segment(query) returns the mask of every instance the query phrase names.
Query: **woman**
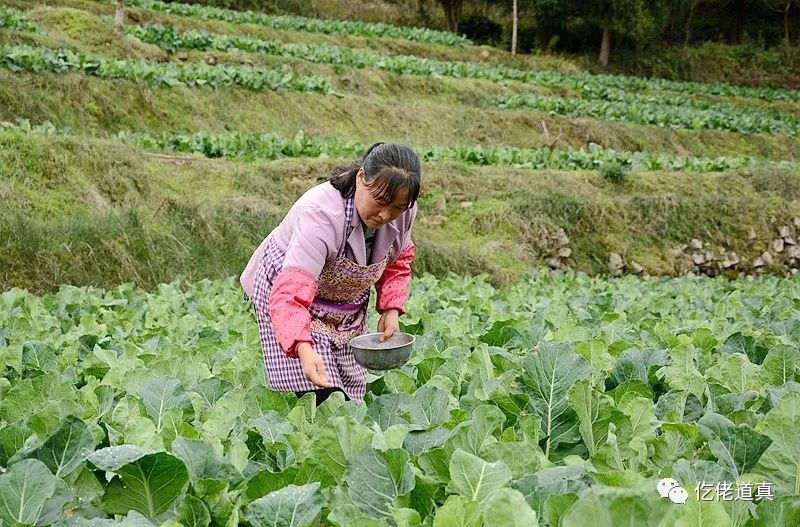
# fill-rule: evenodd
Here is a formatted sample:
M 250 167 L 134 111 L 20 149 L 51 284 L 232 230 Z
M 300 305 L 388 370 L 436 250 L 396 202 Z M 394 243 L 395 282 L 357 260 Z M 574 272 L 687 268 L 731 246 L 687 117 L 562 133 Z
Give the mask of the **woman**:
M 298 199 L 282 222 L 268 235 L 253 255 L 241 277 L 242 286 L 255 307 L 270 388 L 280 391 L 293 391 L 299 396 L 314 390 L 319 405 L 334 391 L 343 391 L 346 399 L 363 400 L 366 389 L 366 370 L 356 363 L 348 341 L 366 329 L 366 311 L 371 287 L 375 285 L 377 293 L 376 308 L 381 315 L 377 327 L 383 341 L 398 330 L 410 280 L 410 265 L 414 257 L 415 247 L 410 237 L 420 187 L 421 171 L 418 156 L 406 146 L 394 143 L 376 143 L 369 148 L 362 159 L 349 166 L 336 168 L 327 182 L 311 189 Z

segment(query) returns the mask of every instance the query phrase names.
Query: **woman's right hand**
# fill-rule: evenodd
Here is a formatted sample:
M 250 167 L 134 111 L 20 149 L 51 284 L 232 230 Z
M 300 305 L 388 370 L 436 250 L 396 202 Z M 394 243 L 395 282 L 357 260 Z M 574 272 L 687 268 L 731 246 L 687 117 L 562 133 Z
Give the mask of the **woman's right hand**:
M 302 366 L 306 380 L 322 388 L 331 388 L 334 386 L 329 382 L 329 378 L 324 366 L 322 358 L 313 348 L 308 342 L 303 342 L 297 345 L 297 354 Z

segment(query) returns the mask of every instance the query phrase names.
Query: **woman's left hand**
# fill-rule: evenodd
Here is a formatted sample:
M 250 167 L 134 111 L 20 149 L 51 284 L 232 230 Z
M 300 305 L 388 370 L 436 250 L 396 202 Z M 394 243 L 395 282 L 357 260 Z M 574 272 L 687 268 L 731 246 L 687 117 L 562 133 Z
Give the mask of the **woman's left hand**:
M 399 330 L 399 311 L 396 309 L 389 309 L 382 314 L 378 322 L 377 331 L 382 333 L 379 339 L 382 342 L 388 340 L 395 332 Z

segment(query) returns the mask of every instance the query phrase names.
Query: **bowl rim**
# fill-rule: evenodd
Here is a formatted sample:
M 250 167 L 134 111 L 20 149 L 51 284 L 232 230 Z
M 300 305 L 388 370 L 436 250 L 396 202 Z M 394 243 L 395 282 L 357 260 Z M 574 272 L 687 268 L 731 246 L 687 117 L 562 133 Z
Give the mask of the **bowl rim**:
M 381 335 L 383 332 L 373 332 L 355 336 L 347 342 L 350 347 L 368 351 L 389 351 L 396 350 L 413 345 L 416 339 L 416 335 L 400 331 L 395 332 L 412 337 L 410 341 L 395 347 L 389 348 L 371 347 L 367 347 L 359 345 L 353 345 L 352 342 L 357 339 L 374 335 Z

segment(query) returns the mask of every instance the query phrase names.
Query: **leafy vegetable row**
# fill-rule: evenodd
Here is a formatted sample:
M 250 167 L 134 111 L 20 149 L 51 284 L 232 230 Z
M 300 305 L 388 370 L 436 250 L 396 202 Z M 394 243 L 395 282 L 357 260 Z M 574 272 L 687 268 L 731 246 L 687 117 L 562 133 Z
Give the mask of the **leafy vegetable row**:
M 202 63 L 177 64 L 173 63 L 160 63 L 143 60 L 122 60 L 68 50 L 26 46 L 0 46 L 0 65 L 15 71 L 67 73 L 77 72 L 104 79 L 120 79 L 143 82 L 156 87 L 197 86 L 238 86 L 257 91 L 264 90 L 292 90 L 296 91 L 330 93 L 330 84 L 328 78 L 300 76 L 292 73 L 240 65 L 209 65 Z
M 500 95 L 495 98 L 496 105 L 508 109 L 528 108 L 555 114 L 596 118 L 604 120 L 623 121 L 663 127 L 691 129 L 716 129 L 750 134 L 755 133 L 778 133 L 793 136 L 800 134 L 800 116 L 785 113 L 777 116 L 772 112 L 725 104 L 706 104 L 683 101 L 683 106 L 675 106 L 669 96 L 644 96 L 622 92 L 615 92 L 611 100 L 597 99 L 587 99 L 521 94 Z
M 325 44 L 286 43 L 243 36 L 228 35 L 202 30 L 181 31 L 173 26 L 149 24 L 128 28 L 129 34 L 168 51 L 192 49 L 228 51 L 235 50 L 298 58 L 317 63 L 340 64 L 358 68 L 374 68 L 400 74 L 482 79 L 497 82 L 516 81 L 558 89 L 571 89 L 586 97 L 617 100 L 627 97 L 637 97 L 625 91 L 671 90 L 696 94 L 715 94 L 720 86 L 704 84 L 689 85 L 686 91 L 665 81 L 574 73 L 565 74 L 556 72 L 523 70 L 501 65 L 490 65 L 474 62 L 438 60 L 415 56 L 386 54 L 367 49 L 357 49 Z M 694 98 L 669 95 L 665 96 L 647 96 L 666 104 L 703 109 L 714 106 L 736 108 L 740 105 L 714 103 Z M 728 87 L 741 96 L 758 96 L 767 100 L 780 99 L 778 93 L 748 88 Z M 780 116 L 776 110 L 745 108 L 741 112 L 754 115 L 772 115 L 776 119 Z M 784 95 L 790 100 L 796 93 L 787 91 Z
M 115 526 L 191 525 L 312 526 L 323 522 L 334 527 L 420 525 L 615 527 L 619 525 L 735 525 L 795 526 L 800 487 L 800 382 L 796 348 L 800 340 L 797 281 L 766 277 L 745 281 L 693 278 L 642 281 L 632 277 L 610 280 L 571 273 L 535 272 L 520 283 L 498 290 L 479 277 L 415 277 L 402 328 L 418 335 L 413 356 L 401 369 L 369 373 L 365 402 L 346 402 L 336 393 L 317 409 L 310 394 L 298 399 L 266 388 L 255 319 L 235 279 L 163 284 L 150 293 L 125 284 L 111 290 L 64 286 L 56 293 L 38 297 L 16 288 L 0 294 L 2 397 L 0 405 L 0 520 L 4 525 Z M 698 483 L 752 486 L 749 501 L 699 500 L 694 490 Z M 682 507 L 658 497 L 656 482 L 670 476 L 690 492 Z
M 670 171 L 715 172 L 760 165 L 782 168 L 794 168 L 798 164 L 788 161 L 770 162 L 747 157 L 694 158 L 642 152 L 617 151 L 594 145 L 587 150 L 528 149 L 504 146 L 473 146 L 462 145 L 450 147 L 439 146 L 415 149 L 419 156 L 426 162 L 450 161 L 481 166 L 512 166 L 520 168 L 563 170 L 592 170 L 611 165 L 642 171 Z M 231 133 L 220 134 L 200 132 L 192 134 L 168 133 L 154 134 L 126 131 L 120 131 L 112 137 L 122 142 L 142 148 L 184 153 L 195 153 L 214 158 L 221 157 L 246 161 L 278 159 L 288 157 L 357 157 L 362 155 L 367 145 L 330 138 L 307 136 L 301 131 L 292 138 L 286 138 L 275 134 Z M 28 132 L 48 135 L 65 134 L 69 131 L 58 129 L 50 123 L 34 126 L 22 119 L 18 128 Z
M 247 11 L 239 11 L 209 6 L 152 0 L 128 0 L 128 4 L 147 9 L 183 16 L 196 17 L 205 20 L 219 20 L 237 24 L 256 24 L 276 29 L 320 33 L 333 35 L 375 37 L 388 37 L 428 43 L 460 47 L 468 46 L 472 43 L 462 36 L 447 32 L 417 27 L 403 27 L 382 23 L 368 23 L 359 21 L 325 20 L 294 16 L 279 16 Z
M 0 6 L 0 29 L 8 29 L 20 31 L 33 32 L 37 31 L 36 26 L 31 23 L 25 15 L 21 11 L 11 8 Z

